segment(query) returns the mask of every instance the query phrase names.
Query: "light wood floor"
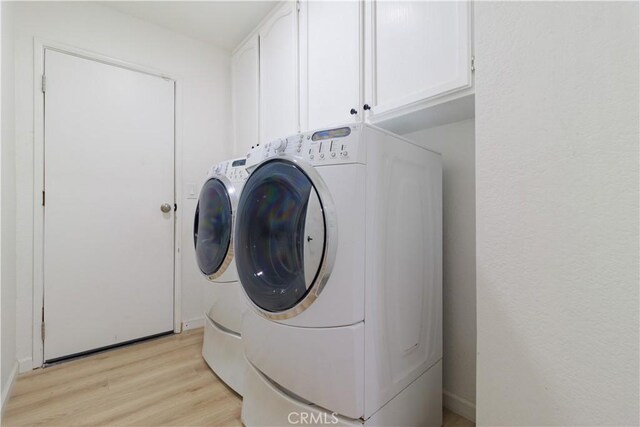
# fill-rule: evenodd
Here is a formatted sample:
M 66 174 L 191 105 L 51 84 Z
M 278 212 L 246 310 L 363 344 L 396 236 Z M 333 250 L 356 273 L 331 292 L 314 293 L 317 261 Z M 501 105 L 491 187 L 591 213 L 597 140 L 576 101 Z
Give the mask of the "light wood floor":
M 240 426 L 241 398 L 229 389 L 212 373 L 201 357 L 202 328 L 113 350 L 20 375 L 17 380 L 2 420 L 2 426 Z M 444 416 L 444 425 L 448 427 L 473 427 L 473 423 L 445 409 Z

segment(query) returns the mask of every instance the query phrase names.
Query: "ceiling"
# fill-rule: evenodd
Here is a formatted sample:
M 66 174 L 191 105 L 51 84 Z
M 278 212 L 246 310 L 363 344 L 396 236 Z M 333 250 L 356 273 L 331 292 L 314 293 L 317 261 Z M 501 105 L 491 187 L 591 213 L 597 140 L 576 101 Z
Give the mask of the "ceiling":
M 274 1 L 237 1 L 106 1 L 101 4 L 120 11 L 128 15 L 147 21 L 183 34 L 218 46 L 230 50 L 234 49 L 268 13 L 278 2 Z

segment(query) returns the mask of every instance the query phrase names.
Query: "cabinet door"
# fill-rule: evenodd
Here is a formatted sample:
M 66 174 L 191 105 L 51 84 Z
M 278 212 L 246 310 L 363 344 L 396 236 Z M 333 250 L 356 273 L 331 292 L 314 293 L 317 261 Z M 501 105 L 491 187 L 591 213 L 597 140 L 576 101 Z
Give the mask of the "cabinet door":
M 301 3 L 300 21 L 301 74 L 301 126 L 306 130 L 322 128 L 357 121 L 362 117 L 362 66 L 363 38 L 362 23 L 363 4 L 359 1 L 310 1 Z M 356 113 L 352 114 L 352 108 Z
M 280 8 L 259 31 L 260 59 L 260 130 L 262 142 L 267 142 L 280 137 L 285 137 L 299 130 L 297 46 L 298 29 L 297 8 L 295 2 L 285 2 Z
M 369 37 L 367 49 L 371 53 L 368 80 L 372 84 L 366 100 L 371 105 L 373 114 L 379 114 L 411 104 L 469 87 L 471 82 L 470 51 L 470 6 L 468 1 L 379 1 L 373 0 L 368 3 L 367 20 L 369 24 L 367 31 Z
M 258 113 L 259 105 L 259 66 L 258 39 L 257 35 L 245 43 L 232 57 L 232 104 L 235 148 L 233 156 L 240 156 L 246 154 L 250 147 L 259 142 L 259 117 Z

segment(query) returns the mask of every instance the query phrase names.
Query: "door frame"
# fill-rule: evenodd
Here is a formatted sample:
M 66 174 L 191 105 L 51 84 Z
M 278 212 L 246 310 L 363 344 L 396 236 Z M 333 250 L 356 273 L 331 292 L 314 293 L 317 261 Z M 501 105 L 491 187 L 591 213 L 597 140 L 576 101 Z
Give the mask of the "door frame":
M 174 273 L 173 282 L 174 286 L 173 329 L 174 333 L 180 333 L 182 329 L 181 297 L 182 293 L 181 269 L 182 194 L 182 84 L 181 79 L 177 76 L 133 63 L 54 41 L 35 37 L 34 41 L 33 76 L 34 110 L 33 197 L 33 311 L 32 368 L 42 367 L 44 363 L 44 344 L 42 338 L 42 316 L 44 308 L 44 208 L 42 204 L 42 193 L 44 189 L 44 96 L 41 77 L 45 71 L 44 56 L 47 49 L 162 78 L 174 82 L 174 203 L 178 203 L 178 208 L 174 213 Z

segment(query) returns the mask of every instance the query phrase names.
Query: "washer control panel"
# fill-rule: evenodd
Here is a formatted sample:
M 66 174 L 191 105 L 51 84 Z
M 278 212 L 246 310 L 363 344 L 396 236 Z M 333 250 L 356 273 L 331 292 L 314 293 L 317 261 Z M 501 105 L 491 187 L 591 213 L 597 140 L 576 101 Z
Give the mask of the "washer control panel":
M 349 125 L 330 129 L 301 133 L 272 141 L 262 146 L 258 145 L 252 148 L 247 155 L 247 167 L 252 166 L 268 158 L 281 155 L 287 155 L 302 159 L 315 166 L 334 164 L 358 162 L 359 146 L 361 131 L 360 125 Z
M 242 182 L 246 180 L 249 175 L 246 169 L 246 158 L 242 157 L 222 162 L 212 167 L 209 172 L 209 176 L 214 176 L 212 175 L 218 174 L 226 176 L 231 182 Z

